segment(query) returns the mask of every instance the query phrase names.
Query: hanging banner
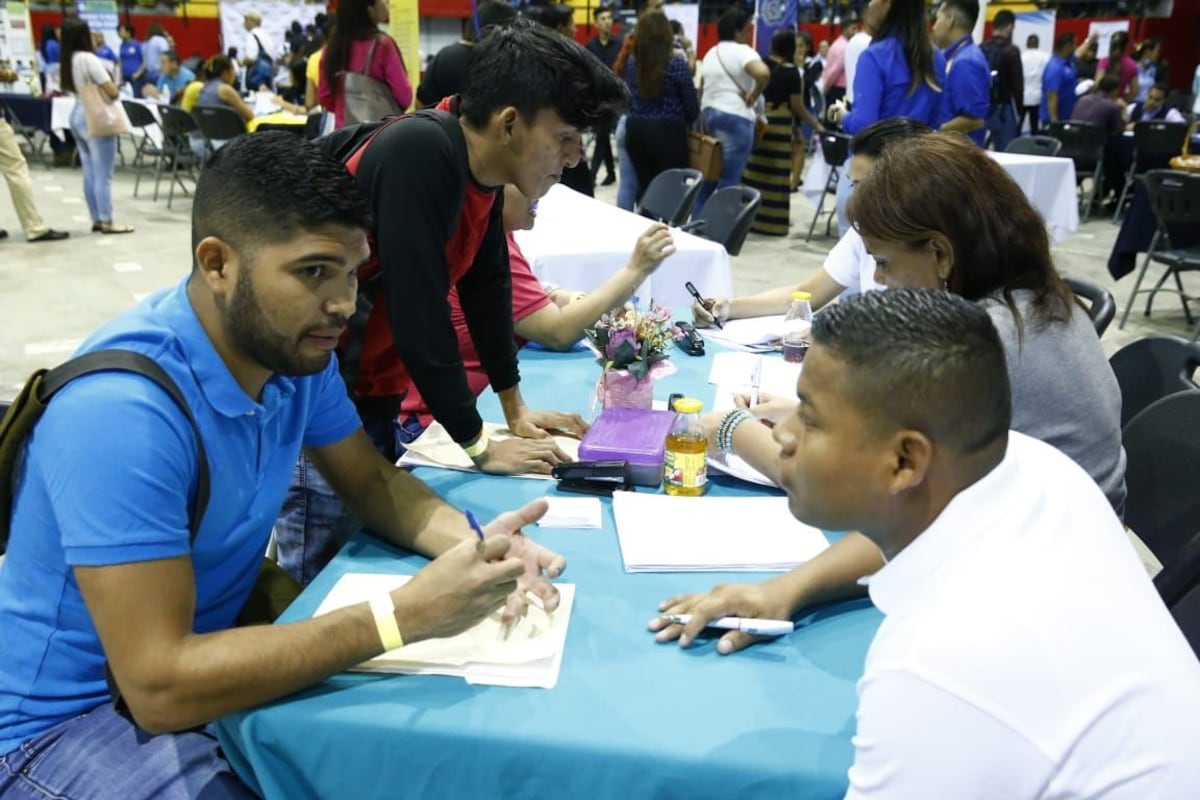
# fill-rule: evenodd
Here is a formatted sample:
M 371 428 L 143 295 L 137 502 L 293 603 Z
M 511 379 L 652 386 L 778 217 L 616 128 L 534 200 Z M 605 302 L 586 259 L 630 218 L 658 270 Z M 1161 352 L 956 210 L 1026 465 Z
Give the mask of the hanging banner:
M 27 80 L 37 80 L 35 48 L 28 6 L 23 2 L 4 2 L 0 0 L 0 66 L 18 73 L 18 80 L 16 84 L 0 84 L 0 91 L 26 94 L 30 91 Z
M 788 28 L 795 29 L 797 22 L 797 0 L 760 0 L 755 28 L 756 49 L 765 57 L 770 53 L 770 42 L 773 35 L 777 30 Z
M 399 47 L 400 51 L 409 80 L 415 90 L 419 83 L 422 61 L 420 54 L 420 25 L 418 0 L 389 0 L 390 32 Z

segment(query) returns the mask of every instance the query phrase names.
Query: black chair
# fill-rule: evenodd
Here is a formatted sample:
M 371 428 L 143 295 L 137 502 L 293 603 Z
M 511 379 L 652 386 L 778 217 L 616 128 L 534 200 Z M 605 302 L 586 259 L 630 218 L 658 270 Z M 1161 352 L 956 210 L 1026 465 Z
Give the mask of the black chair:
M 1172 562 L 1163 566 L 1162 570 L 1154 579 L 1155 586 L 1194 652 L 1200 657 L 1200 532 L 1186 544 Z
M 0 101 L 0 117 L 8 120 L 16 133 L 25 143 L 29 151 L 29 157 L 38 159 L 47 167 L 51 167 L 52 163 L 45 153 L 45 146 L 50 140 L 50 103 L 44 98 L 11 96 Z
M 1107 289 L 1094 283 L 1080 279 L 1064 276 L 1064 280 L 1076 295 L 1087 302 L 1089 316 L 1092 320 L 1098 336 L 1102 336 L 1115 316 L 1116 307 L 1114 297 Z
M 210 155 L 225 142 L 246 133 L 246 123 L 239 113 L 231 107 L 223 105 L 210 105 L 198 104 L 192 109 L 192 114 L 205 141 L 208 155 Z
M 679 168 L 665 170 L 654 177 L 645 191 L 638 209 L 640 214 L 649 218 L 660 221 L 672 226 L 680 226 L 686 222 L 692 211 L 702 185 L 702 173 L 696 169 Z
M 1194 323 L 1187 300 L 1196 298 L 1185 293 L 1180 272 L 1200 270 L 1200 246 L 1169 248 L 1168 225 L 1200 226 L 1200 175 L 1168 170 L 1152 170 L 1143 177 L 1156 222 L 1156 229 L 1123 314 L 1119 327 L 1123 327 L 1131 310 L 1135 297 L 1141 293 L 1149 293 L 1144 315 L 1149 316 L 1154 298 L 1169 277 L 1174 277 L 1176 289 L 1165 289 L 1179 295 L 1188 324 Z M 1167 267 L 1153 289 L 1145 290 L 1140 287 L 1151 262 L 1163 263 Z
M 1124 521 L 1164 566 L 1175 564 L 1200 529 L 1200 492 L 1196 489 L 1200 469 L 1200 389 L 1170 394 L 1158 400 L 1140 412 L 1122 429 L 1122 442 L 1126 455 L 1126 499 Z
M 1069 120 L 1050 122 L 1047 134 L 1058 139 L 1062 146 L 1059 155 L 1074 160 L 1076 172 L 1076 184 L 1079 190 L 1080 200 L 1080 216 L 1085 221 L 1089 218 L 1098 193 L 1103 182 L 1103 155 L 1108 136 L 1107 131 L 1098 125 L 1080 121 Z M 1083 192 L 1083 182 L 1091 177 L 1091 190 Z
M 1121 390 L 1122 408 L 1121 424 L 1125 425 L 1144 409 L 1156 401 L 1171 394 L 1199 388 L 1193 376 L 1200 367 L 1200 343 L 1192 343 L 1178 337 L 1160 336 L 1140 339 L 1125 346 L 1112 355 L 1109 361 Z
M 1126 198 L 1131 196 L 1132 187 L 1150 171 L 1158 169 L 1167 169 L 1171 158 L 1181 154 L 1188 127 L 1185 123 L 1176 123 L 1161 121 L 1138 121 L 1134 126 L 1133 160 L 1128 170 L 1117 204 L 1113 219 L 1114 223 L 1118 220 L 1123 209 Z
M 197 169 L 202 161 L 191 148 L 191 134 L 199 131 L 196 121 L 188 112 L 177 106 L 159 104 L 159 109 L 163 136 L 162 155 L 158 162 L 156 173 L 154 200 L 158 199 L 159 185 L 164 169 L 170 167 L 170 181 L 167 208 L 171 208 L 176 182 L 185 196 L 189 193 L 180 173 L 181 169 L 195 182 Z
M 706 203 L 698 216 L 682 228 L 705 238 L 721 243 L 732 257 L 738 255 L 761 204 L 761 193 L 754 188 L 740 185 L 726 187 L 715 192 Z
M 1005 149 L 1006 153 L 1053 157 L 1057 156 L 1062 147 L 1062 143 L 1057 138 L 1048 135 L 1019 136 L 1011 141 Z
M 826 132 L 818 135 L 823 157 L 830 169 L 826 184 L 819 200 L 817 208 L 810 224 L 810 228 L 805 240 L 807 242 L 811 240 L 815 226 L 823 211 L 827 195 L 836 193 L 841 171 L 849 155 L 851 136 L 840 133 Z M 826 236 L 830 235 L 833 220 L 836 215 L 836 207 L 830 211 L 830 216 L 827 221 Z
M 134 197 L 138 196 L 141 174 L 141 167 L 148 165 L 150 159 L 162 159 L 162 149 L 155 144 L 153 131 L 158 131 L 158 137 L 161 141 L 161 127 L 157 118 L 148 106 L 136 101 L 126 99 L 121 101 L 131 125 L 130 139 L 134 141 L 135 147 L 134 157 L 130 166 L 136 170 Z M 141 136 L 135 138 L 135 131 Z

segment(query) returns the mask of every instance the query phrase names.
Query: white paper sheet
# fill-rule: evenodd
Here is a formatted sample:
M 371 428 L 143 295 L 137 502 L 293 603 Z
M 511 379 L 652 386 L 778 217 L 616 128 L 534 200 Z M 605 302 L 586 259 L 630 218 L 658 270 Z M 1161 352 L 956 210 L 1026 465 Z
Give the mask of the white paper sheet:
M 553 688 L 558 679 L 575 589 L 574 584 L 555 584 L 561 595 L 560 606 L 550 615 L 532 600 L 528 613 L 505 635 L 497 613 L 454 637 L 424 640 L 381 655 L 355 667 L 354 671 L 449 675 L 466 679 L 468 683 L 507 686 Z M 403 585 L 412 578 L 408 575 L 349 573 L 340 578 L 315 612 L 316 617 L 360 602 Z
M 598 498 L 570 498 L 546 497 L 550 507 L 547 512 L 537 524 L 541 527 L 591 529 L 600 528 L 602 523 L 602 507 Z
M 734 347 L 745 348 L 749 347 L 771 349 L 782 339 L 784 315 L 769 316 L 731 320 L 724 323 L 724 327 L 719 329 L 714 326 L 704 330 L 703 335 L 707 338 Z
M 728 397 L 735 393 L 748 393 L 757 378 L 759 391 L 779 397 L 795 397 L 796 387 L 802 364 L 784 361 L 780 356 L 727 352 L 714 355 L 708 379 L 708 383 L 718 385 L 717 395 L 713 406 L 714 410 L 734 407 Z
M 729 571 L 786 571 L 810 560 L 829 546 L 823 532 L 794 519 L 788 510 L 787 498 L 683 497 L 643 493 L 614 493 L 613 506 L 619 542 L 626 572 Z

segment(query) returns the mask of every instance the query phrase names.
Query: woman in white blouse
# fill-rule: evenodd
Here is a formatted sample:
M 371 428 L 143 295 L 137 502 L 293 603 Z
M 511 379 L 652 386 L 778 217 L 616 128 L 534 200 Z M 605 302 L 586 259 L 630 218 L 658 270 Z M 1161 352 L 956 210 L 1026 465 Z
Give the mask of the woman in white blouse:
M 750 15 L 739 5 L 734 5 L 723 14 L 718 23 L 719 43 L 707 52 L 701 64 L 701 106 L 706 132 L 722 142 L 723 168 L 719 181 L 707 181 L 703 186 L 696 205 L 698 211 L 715 190 L 740 183 L 754 143 L 757 103 L 770 77 L 770 70 L 756 51 L 746 44 L 750 31 Z
M 118 96 L 118 89 L 104 64 L 92 51 L 92 39 L 88 23 L 76 18 L 66 18 L 62 26 L 62 85 L 65 92 L 78 100 L 69 118 L 76 141 L 84 176 L 84 192 L 94 231 L 109 234 L 128 233 L 134 231 L 131 226 L 113 224 L 111 185 L 117 150 L 117 136 L 89 136 L 86 115 L 78 92 L 86 86 L 97 86 L 102 97 L 115 101 Z

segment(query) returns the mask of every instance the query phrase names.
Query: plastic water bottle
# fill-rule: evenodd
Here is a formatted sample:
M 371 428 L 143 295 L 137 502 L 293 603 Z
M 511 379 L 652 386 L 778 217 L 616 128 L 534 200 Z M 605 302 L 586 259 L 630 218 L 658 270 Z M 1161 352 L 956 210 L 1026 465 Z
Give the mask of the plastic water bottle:
M 707 470 L 706 463 L 707 441 L 704 428 L 699 416 L 702 409 L 701 401 L 694 398 L 682 398 L 675 401 L 674 408 L 676 418 L 665 444 L 664 473 L 664 488 L 667 494 L 681 496 L 698 496 L 705 493 L 707 486 Z
M 803 363 L 811 342 L 812 309 L 810 293 L 797 291 L 791 294 L 791 303 L 783 325 L 783 356 L 785 361 L 795 363 Z

